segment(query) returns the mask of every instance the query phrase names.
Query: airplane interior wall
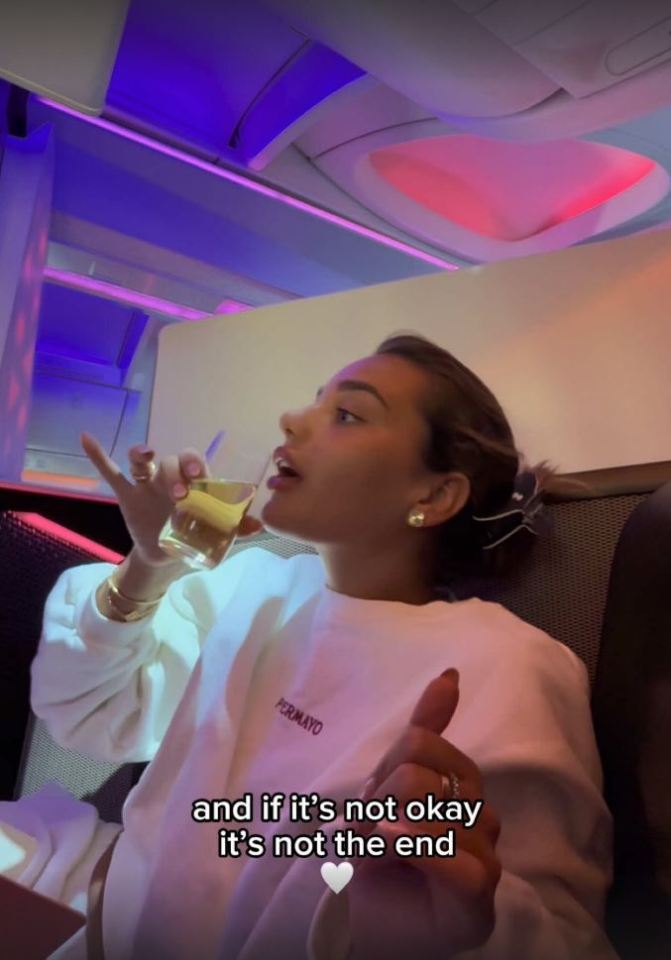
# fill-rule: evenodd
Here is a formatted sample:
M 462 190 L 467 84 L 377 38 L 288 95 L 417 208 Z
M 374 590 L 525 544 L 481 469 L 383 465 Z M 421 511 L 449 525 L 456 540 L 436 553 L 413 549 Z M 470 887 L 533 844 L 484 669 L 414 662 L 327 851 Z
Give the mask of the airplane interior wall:
M 671 328 L 668 315 L 668 280 L 671 270 L 671 230 L 666 230 L 502 263 L 269 306 L 247 314 L 217 317 L 194 324 L 170 325 L 161 331 L 148 441 L 163 455 L 190 444 L 204 450 L 215 433 L 223 427 L 255 448 L 265 446 L 269 451 L 284 440 L 277 421 L 282 411 L 311 403 L 318 388 L 345 364 L 371 353 L 383 338 L 399 330 L 420 332 L 452 352 L 490 386 L 507 412 L 519 447 L 531 463 L 548 458 L 564 473 L 671 460 L 669 417 L 671 409 Z M 271 495 L 262 483 L 254 508 L 256 514 Z
M 23 466 L 32 393 L 32 376 L 42 290 L 42 280 L 47 254 L 54 165 L 53 139 L 50 127 L 44 126 L 26 138 L 11 137 L 6 139 L 3 160 L 3 175 L 0 181 L 0 412 L 0 480 L 20 481 Z

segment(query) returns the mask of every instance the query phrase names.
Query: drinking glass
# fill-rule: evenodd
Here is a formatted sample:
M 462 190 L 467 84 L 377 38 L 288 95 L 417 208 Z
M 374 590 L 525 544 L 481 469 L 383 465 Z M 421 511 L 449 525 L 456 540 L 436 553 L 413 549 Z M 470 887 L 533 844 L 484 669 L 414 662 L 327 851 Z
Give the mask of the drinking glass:
M 217 450 L 205 455 L 212 477 L 191 479 L 187 495 L 177 502 L 159 537 L 159 545 L 169 555 L 181 559 L 195 570 L 212 569 L 223 560 L 234 541 L 241 522 L 248 510 L 269 464 L 272 455 L 266 452 L 261 453 L 242 447 L 225 436 Z

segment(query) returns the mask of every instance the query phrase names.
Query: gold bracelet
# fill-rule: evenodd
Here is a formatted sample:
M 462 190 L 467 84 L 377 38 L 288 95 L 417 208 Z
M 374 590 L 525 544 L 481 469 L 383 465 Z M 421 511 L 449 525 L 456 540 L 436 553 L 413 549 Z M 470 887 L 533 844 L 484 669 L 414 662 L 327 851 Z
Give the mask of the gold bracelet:
M 115 622 L 126 622 L 123 615 L 111 602 L 111 594 L 108 583 L 106 578 L 100 585 L 96 591 L 95 596 L 95 604 L 98 611 L 105 619 Z
M 114 582 L 112 573 L 106 580 L 106 598 L 107 604 L 114 616 L 107 618 L 123 622 L 133 622 L 148 616 L 158 607 L 161 597 L 150 601 L 135 600 L 124 595 L 118 588 Z

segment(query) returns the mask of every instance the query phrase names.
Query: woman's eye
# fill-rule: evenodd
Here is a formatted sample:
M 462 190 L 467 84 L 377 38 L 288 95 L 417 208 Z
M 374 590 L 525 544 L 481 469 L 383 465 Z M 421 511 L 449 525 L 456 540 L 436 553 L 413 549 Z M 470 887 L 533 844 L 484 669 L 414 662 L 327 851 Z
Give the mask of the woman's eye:
M 361 419 L 357 416 L 343 408 L 337 408 L 337 414 L 341 413 L 354 418 L 357 421 Z

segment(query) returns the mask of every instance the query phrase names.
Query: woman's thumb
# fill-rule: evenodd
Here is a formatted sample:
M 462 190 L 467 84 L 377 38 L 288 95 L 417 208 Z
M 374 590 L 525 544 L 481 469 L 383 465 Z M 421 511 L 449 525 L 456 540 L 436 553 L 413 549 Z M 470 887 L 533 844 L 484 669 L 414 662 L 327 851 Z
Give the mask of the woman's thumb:
M 410 721 L 413 725 L 423 727 L 440 735 L 448 725 L 457 706 L 459 698 L 459 674 L 456 669 L 450 668 L 430 682 L 423 692 L 414 709 Z

